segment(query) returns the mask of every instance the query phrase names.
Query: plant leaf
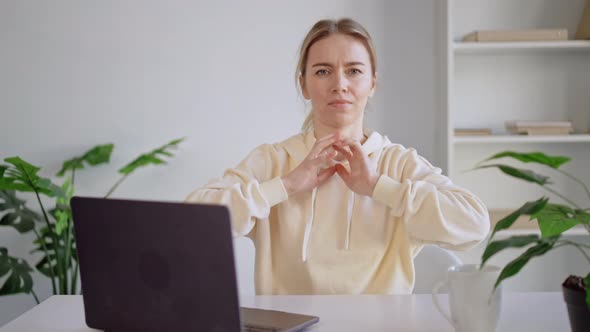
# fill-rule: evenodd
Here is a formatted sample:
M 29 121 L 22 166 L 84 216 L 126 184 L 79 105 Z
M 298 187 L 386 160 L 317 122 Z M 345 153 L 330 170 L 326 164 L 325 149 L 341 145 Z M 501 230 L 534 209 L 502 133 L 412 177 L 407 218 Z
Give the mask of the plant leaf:
M 109 162 L 114 146 L 113 144 L 105 144 L 103 145 L 98 145 L 84 153 L 84 155 L 72 158 L 64 162 L 62 168 L 56 175 L 62 178 L 68 170 L 83 169 L 84 167 L 84 162 L 88 163 L 88 164 L 93 166 Z
M 106 144 L 104 145 L 99 145 L 94 147 L 83 155 L 82 159 L 88 163 L 88 164 L 93 166 L 109 162 L 115 144 Z
M 34 191 L 30 189 L 30 187 L 25 184 L 15 182 L 13 178 L 9 178 L 3 177 L 4 178 L 0 178 L 0 190 L 13 191 L 27 192 L 31 192 Z
M 14 190 L 26 192 L 38 192 L 46 195 L 50 197 L 61 196 L 63 195 L 61 188 L 55 185 L 48 179 L 39 177 L 40 176 L 36 173 L 41 169 L 23 160 L 19 157 L 11 157 L 4 160 L 13 165 L 6 168 L 2 178 L 0 178 L 0 190 Z
M 23 160 L 20 157 L 16 156 L 14 157 L 10 157 L 3 160 L 11 164 L 21 172 L 29 174 L 31 178 L 35 178 L 36 180 L 37 173 L 40 169 L 40 168 L 29 163 Z
M 525 169 L 521 169 L 506 165 L 502 164 L 490 164 L 488 165 L 484 165 L 476 167 L 475 169 L 491 168 L 496 167 L 500 169 L 504 173 L 510 176 L 523 180 L 530 182 L 536 183 L 542 185 L 550 184 L 549 177 L 536 173 L 530 170 Z
M 558 235 L 575 226 L 581 224 L 590 224 L 590 214 L 580 210 L 575 210 L 567 206 L 549 203 L 545 207 L 545 208 L 537 212 L 533 217 L 537 219 L 541 233 L 544 238 Z
M 487 245 L 484 252 L 482 256 L 482 260 L 481 264 L 482 268 L 488 260 L 493 256 L 499 252 L 505 249 L 510 248 L 518 248 L 523 247 L 532 243 L 536 242 L 540 239 L 539 236 L 532 234 L 534 235 L 528 235 L 512 236 L 506 239 L 492 242 Z
M 496 159 L 507 157 L 513 158 L 525 163 L 536 163 L 548 166 L 555 169 L 559 168 L 562 165 L 570 161 L 571 158 L 563 156 L 549 156 L 541 152 L 522 153 L 511 151 L 503 151 L 483 161 L 483 162 Z
M 20 233 L 26 233 L 30 231 L 34 228 L 34 221 L 28 218 L 21 218 L 20 214 L 14 213 L 6 213 L 0 220 L 0 226 L 10 226 L 16 229 Z
M 56 221 L 55 227 L 55 231 L 58 236 L 62 234 L 63 230 L 67 228 L 68 227 L 68 223 L 70 219 L 70 214 L 66 211 L 59 209 L 55 211 Z
M 555 236 L 555 237 L 540 239 L 535 246 L 533 246 L 528 249 L 522 254 L 507 264 L 502 270 L 494 286 L 494 289 L 504 280 L 516 274 L 527 264 L 529 260 L 536 256 L 540 256 L 552 249 L 555 243 L 559 238 L 559 236 Z
M 25 233 L 31 231 L 34 227 L 34 221 L 42 221 L 41 216 L 26 207 L 25 201 L 17 198 L 14 191 L 4 191 L 0 190 L 0 212 L 7 211 L 7 212 L 0 220 L 0 226 L 9 226 L 15 228 L 20 233 Z
M 6 248 L 0 248 L 0 278 L 8 274 L 8 277 L 0 289 L 0 296 L 5 295 L 23 293 L 30 293 L 33 285 L 33 281 L 30 273 L 33 271 L 26 261 L 9 256 Z
M 62 232 L 58 235 L 54 234 L 54 231 L 45 227 L 40 230 L 40 235 L 45 240 L 47 251 L 47 255 L 44 250 L 39 239 L 37 239 L 33 242 L 38 246 L 31 252 L 39 252 L 43 254 L 42 258 L 35 266 L 38 271 L 44 275 L 50 277 L 51 273 L 50 269 L 53 269 L 54 275 L 58 277 L 60 272 L 57 268 L 57 260 L 59 259 L 62 265 L 65 260 L 65 239 L 68 232 Z M 64 263 L 67 271 L 72 267 L 72 262 L 74 262 L 76 258 L 73 254 L 69 261 Z M 75 241 L 72 240 L 70 253 L 75 253 Z M 53 242 L 54 235 L 57 235 L 57 243 Z M 56 209 L 51 212 L 55 214 Z
M 165 145 L 153 150 L 148 153 L 142 154 L 131 162 L 119 170 L 119 173 L 126 175 L 128 175 L 133 172 L 138 168 L 146 166 L 152 164 L 154 165 L 165 164 L 165 161 L 157 157 L 160 156 L 166 156 L 170 157 L 174 155 L 166 150 L 168 149 L 177 148 L 177 145 L 183 141 L 184 141 L 184 137 L 180 139 L 177 139 L 170 142 Z
M 61 189 L 64 194 L 62 197 L 58 197 L 56 201 L 58 207 L 65 206 L 69 207 L 71 198 L 73 197 L 74 192 L 74 188 L 72 182 L 72 178 L 68 177 L 64 182 L 61 187 Z
M 545 207 L 549 199 L 544 196 L 536 201 L 527 202 L 522 206 L 518 209 L 502 219 L 497 222 L 491 235 L 490 240 L 494 236 L 496 232 L 511 227 L 518 218 L 522 215 L 534 215 Z
M 44 178 L 40 178 L 36 184 L 40 192 L 42 192 L 51 197 L 58 197 L 64 198 L 65 194 L 62 189 L 58 186 L 54 184 L 48 179 Z
M 68 170 L 83 169 L 84 167 L 81 158 L 76 157 L 69 160 L 63 162 L 62 167 L 58 173 L 57 172 L 56 176 L 61 177 L 65 175 L 65 174 Z

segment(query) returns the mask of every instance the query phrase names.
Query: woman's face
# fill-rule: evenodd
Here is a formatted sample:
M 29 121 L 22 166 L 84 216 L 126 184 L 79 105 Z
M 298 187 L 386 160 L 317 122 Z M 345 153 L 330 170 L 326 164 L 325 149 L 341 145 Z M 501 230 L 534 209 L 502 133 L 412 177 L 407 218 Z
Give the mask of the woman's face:
M 362 125 L 364 110 L 369 96 L 373 96 L 376 80 L 372 72 L 372 66 L 368 50 L 362 42 L 352 36 L 341 34 L 334 34 L 314 43 L 309 50 L 304 76 L 300 77 L 303 96 L 311 101 L 315 123 L 319 122 L 323 125 L 334 128 L 341 128 L 356 124 Z

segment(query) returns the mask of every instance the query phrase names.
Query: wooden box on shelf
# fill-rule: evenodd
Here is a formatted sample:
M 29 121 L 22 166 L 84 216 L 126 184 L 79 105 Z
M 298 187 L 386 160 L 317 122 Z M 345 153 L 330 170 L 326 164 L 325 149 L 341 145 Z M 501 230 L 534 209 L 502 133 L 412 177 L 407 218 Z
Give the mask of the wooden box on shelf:
M 457 136 L 488 136 L 492 134 L 492 130 L 489 128 L 456 128 L 454 131 L 454 135 Z
M 529 30 L 480 30 L 467 34 L 463 39 L 464 42 L 517 42 L 540 41 L 564 41 L 568 39 L 568 33 L 567 29 L 531 29 Z
M 507 121 L 505 124 L 507 131 L 512 134 L 541 135 L 568 135 L 574 132 L 573 127 L 571 121 Z

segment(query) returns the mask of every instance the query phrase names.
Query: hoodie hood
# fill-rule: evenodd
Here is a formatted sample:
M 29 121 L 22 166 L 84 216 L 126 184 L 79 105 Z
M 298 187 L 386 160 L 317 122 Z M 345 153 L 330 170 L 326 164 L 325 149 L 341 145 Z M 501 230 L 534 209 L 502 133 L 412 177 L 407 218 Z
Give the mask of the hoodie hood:
M 290 157 L 295 161 L 294 165 L 299 165 L 307 156 L 314 145 L 316 141 L 313 130 L 293 136 L 282 143 Z M 368 137 L 362 145 L 362 150 L 371 158 L 373 154 L 382 151 L 384 147 L 392 144 L 388 138 L 374 131 L 369 131 L 365 130 L 364 134 Z M 301 257 L 303 262 L 307 261 L 307 249 L 310 235 L 313 227 L 315 212 L 317 187 L 312 190 L 310 200 L 309 215 L 307 219 L 302 242 Z M 350 239 L 352 231 L 352 218 L 354 210 L 355 198 L 355 193 L 351 190 L 347 206 L 347 224 L 345 238 L 345 248 L 347 251 L 350 247 Z M 348 161 L 344 160 L 343 165 L 348 168 Z

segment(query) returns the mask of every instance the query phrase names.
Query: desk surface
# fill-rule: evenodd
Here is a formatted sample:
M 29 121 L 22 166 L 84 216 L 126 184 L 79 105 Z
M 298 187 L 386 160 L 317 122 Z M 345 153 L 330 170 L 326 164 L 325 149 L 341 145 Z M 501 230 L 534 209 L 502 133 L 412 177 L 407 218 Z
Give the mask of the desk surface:
M 430 295 L 364 295 L 360 296 L 254 296 L 241 298 L 241 306 L 281 310 L 320 316 L 320 322 L 307 330 L 318 332 L 343 331 L 364 331 L 368 332 L 387 331 L 408 331 L 416 332 L 423 331 L 452 332 L 453 330 L 446 320 L 438 313 L 432 303 Z M 560 291 L 549 293 L 504 293 L 500 322 L 497 332 L 519 331 L 552 332 L 570 330 L 565 302 Z M 85 326 L 83 305 L 81 296 L 53 296 L 1 328 L 2 332 L 40 331 L 81 332 L 96 331 Z M 446 302 L 446 295 L 442 299 Z

